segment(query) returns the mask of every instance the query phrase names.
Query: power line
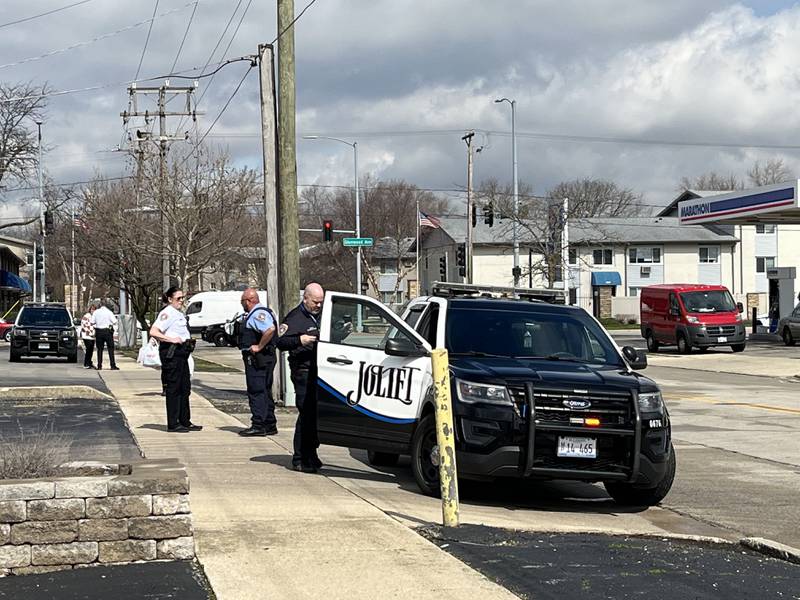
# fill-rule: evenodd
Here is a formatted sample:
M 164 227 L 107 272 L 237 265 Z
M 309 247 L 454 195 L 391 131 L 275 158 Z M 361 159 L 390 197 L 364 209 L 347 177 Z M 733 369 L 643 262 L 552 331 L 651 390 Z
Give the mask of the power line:
M 80 1 L 42 13 L 2 24 L 0 24 L 0 28 L 2 28 L 21 23 L 30 21 L 35 19 L 53 14 L 73 7 L 91 2 L 93 0 L 80 0 Z
M 295 18 L 285 27 L 283 31 L 279 32 L 275 39 L 270 43 L 274 45 L 298 20 L 305 14 L 305 13 L 317 0 L 311 0 Z
M 155 0 L 155 3 L 153 13 L 153 17 L 150 21 L 150 23 L 144 45 L 134 79 L 138 79 L 138 78 L 149 41 L 152 29 L 153 22 L 155 19 L 159 3 L 159 0 Z
M 154 15 L 153 18 L 141 21 L 124 27 L 108 33 L 102 34 L 93 38 L 76 43 L 66 47 L 55 50 L 39 55 L 30 57 L 14 62 L 0 65 L 0 69 L 11 67 L 36 61 L 92 44 L 105 39 L 112 37 L 139 27 L 150 22 L 151 29 L 154 20 L 182 10 L 196 2 L 180 7 L 176 8 L 158 15 Z
M 199 2 L 195 2 L 192 12 L 188 21 L 187 26 L 182 39 L 172 66 L 170 72 L 174 71 L 180 56 L 189 32 L 191 26 L 196 12 L 197 8 Z

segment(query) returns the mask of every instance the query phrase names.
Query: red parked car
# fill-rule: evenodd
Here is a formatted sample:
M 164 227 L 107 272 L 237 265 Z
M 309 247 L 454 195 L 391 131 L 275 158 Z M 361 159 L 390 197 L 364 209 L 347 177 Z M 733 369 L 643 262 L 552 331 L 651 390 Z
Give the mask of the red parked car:
M 720 285 L 671 284 L 650 286 L 642 288 L 640 296 L 641 333 L 647 342 L 649 352 L 657 352 L 661 345 L 677 345 L 679 352 L 687 354 L 694 348 L 704 349 L 714 346 L 728 345 L 735 352 L 744 351 L 746 344 L 746 333 L 741 314 L 743 309 L 741 303 L 736 304 L 728 289 Z
M 13 321 L 9 322 L 3 319 L 0 319 L 0 339 L 1 339 L 7 342 L 11 342 L 11 330 L 14 324 Z

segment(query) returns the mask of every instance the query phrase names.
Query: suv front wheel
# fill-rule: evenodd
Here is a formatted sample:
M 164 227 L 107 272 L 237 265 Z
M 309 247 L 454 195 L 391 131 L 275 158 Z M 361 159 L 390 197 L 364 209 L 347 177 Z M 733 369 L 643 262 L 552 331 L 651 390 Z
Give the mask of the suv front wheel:
M 676 469 L 676 460 L 674 448 L 670 442 L 670 452 L 665 475 L 656 486 L 643 488 L 631 483 L 625 483 L 616 481 L 603 483 L 609 495 L 619 504 L 634 506 L 653 506 L 659 503 L 667 494 L 670 490 L 674 480 Z
M 435 419 L 435 415 L 431 413 L 424 417 L 419 423 L 412 438 L 411 451 L 411 459 L 412 471 L 416 482 L 422 492 L 427 495 L 436 496 L 440 495 L 438 449 Z

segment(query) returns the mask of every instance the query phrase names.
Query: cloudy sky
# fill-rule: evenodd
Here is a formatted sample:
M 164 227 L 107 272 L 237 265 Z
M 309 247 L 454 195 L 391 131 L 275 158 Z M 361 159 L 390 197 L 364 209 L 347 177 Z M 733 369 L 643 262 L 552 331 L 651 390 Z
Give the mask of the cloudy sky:
M 331 135 L 358 142 L 360 171 L 381 178 L 401 178 L 430 190 L 459 190 L 465 187 L 466 157 L 461 135 L 472 128 L 483 150 L 475 160 L 475 178 L 511 179 L 510 106 L 492 102 L 500 96 L 516 100 L 519 176 L 541 194 L 560 181 L 585 177 L 606 178 L 642 193 L 647 204 L 664 205 L 675 196 L 679 179 L 712 170 L 743 175 L 756 159 L 782 158 L 792 172 L 800 174 L 800 35 L 800 4 L 776 0 L 446 0 L 316 0 L 296 24 L 298 134 Z M 55 91 L 80 90 L 50 97 L 43 132 L 46 144 L 45 169 L 56 183 L 80 181 L 98 174 L 113 177 L 126 174 L 125 133 L 119 113 L 127 107 L 127 84 L 138 76 L 143 79 L 198 67 L 255 52 L 258 45 L 276 38 L 275 0 L 86 0 L 60 12 L 15 24 L 8 23 L 70 5 L 80 0 L 2 0 L 0 10 L 0 81 L 46 83 Z M 258 76 L 253 68 L 205 141 L 228 147 L 238 164 L 260 168 Z M 352 181 L 352 150 L 340 143 L 298 140 L 298 183 L 341 186 Z M 200 79 L 199 132 L 207 132 L 249 67 L 247 62 L 228 65 L 212 79 Z M 298 14 L 309 0 L 295 0 Z M 178 132 L 178 119 L 170 119 L 169 128 Z M 17 208 L 6 206 L 2 213 L 6 217 Z

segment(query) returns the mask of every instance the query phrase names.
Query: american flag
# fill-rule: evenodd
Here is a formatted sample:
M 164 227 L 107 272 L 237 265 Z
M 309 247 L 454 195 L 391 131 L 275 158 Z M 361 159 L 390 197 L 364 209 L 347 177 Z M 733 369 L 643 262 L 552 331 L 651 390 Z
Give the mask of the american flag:
M 73 223 L 74 227 L 82 228 L 83 229 L 87 229 L 87 225 L 86 224 L 81 218 L 77 216 L 73 218 Z
M 421 211 L 419 211 L 419 224 L 422 228 L 422 226 L 434 228 L 440 228 L 440 221 L 436 218 L 432 216 L 427 215 Z

